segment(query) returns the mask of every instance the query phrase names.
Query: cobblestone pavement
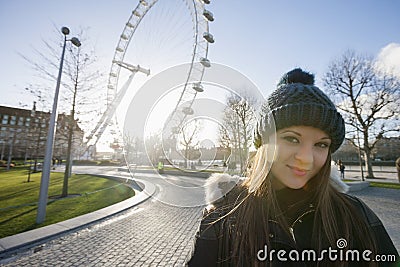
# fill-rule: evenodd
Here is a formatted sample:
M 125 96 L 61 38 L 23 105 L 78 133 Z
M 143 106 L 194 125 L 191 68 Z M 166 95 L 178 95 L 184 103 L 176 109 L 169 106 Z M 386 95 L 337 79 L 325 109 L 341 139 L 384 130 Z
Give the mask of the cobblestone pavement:
M 5 266 L 184 266 L 190 256 L 193 244 L 194 236 L 201 218 L 201 208 L 184 208 L 169 206 L 157 201 L 148 201 L 118 216 L 93 226 L 51 241 L 40 247 L 33 248 L 28 252 L 15 256 L 15 259 L 9 259 Z
M 400 254 L 400 211 L 399 207 L 400 201 L 400 190 L 374 187 L 369 187 L 360 191 L 352 192 L 350 193 L 356 196 L 363 200 L 372 210 L 376 213 L 383 223 L 395 246 Z

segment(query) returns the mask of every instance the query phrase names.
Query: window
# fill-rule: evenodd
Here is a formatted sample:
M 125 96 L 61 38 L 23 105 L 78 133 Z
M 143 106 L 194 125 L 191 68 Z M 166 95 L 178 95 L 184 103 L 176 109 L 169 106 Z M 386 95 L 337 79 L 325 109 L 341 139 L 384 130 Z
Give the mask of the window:
M 12 117 L 11 115 L 10 125 L 15 125 L 16 123 L 16 117 L 14 114 Z
M 7 132 L 7 127 L 1 127 L 0 133 L 0 137 L 4 138 L 5 136 L 6 138 Z
M 19 117 L 18 120 L 18 126 L 23 126 L 24 124 L 24 117 Z
M 9 115 L 5 114 L 3 115 L 2 124 L 8 124 Z

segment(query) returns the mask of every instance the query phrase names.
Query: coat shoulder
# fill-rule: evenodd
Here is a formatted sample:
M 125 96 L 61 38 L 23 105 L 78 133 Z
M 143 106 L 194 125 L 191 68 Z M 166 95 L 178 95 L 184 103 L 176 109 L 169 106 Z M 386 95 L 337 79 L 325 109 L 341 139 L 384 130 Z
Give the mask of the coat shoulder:
M 350 195 L 346 194 L 342 194 L 348 201 L 352 206 L 355 209 L 360 212 L 367 221 L 370 226 L 373 226 L 382 225 L 381 221 L 371 208 L 368 207 L 362 200 L 357 197 Z
M 247 190 L 242 184 L 245 178 L 244 177 L 236 176 L 229 175 L 229 174 L 222 173 L 220 174 L 214 174 L 209 177 L 205 183 L 205 202 L 208 204 L 207 209 L 212 210 L 216 208 L 222 208 L 234 205 L 240 198 L 240 196 L 244 196 L 247 192 Z

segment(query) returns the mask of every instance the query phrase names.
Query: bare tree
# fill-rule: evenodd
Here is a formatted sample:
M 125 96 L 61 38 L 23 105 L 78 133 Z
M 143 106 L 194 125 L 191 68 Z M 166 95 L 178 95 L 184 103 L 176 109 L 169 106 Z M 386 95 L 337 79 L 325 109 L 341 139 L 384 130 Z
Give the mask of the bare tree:
M 64 197 L 68 195 L 68 179 L 71 175 L 72 162 L 74 151 L 76 154 L 77 146 L 73 150 L 75 127 L 77 124 L 75 120 L 77 108 L 84 103 L 87 103 L 85 93 L 93 91 L 95 87 L 93 83 L 99 76 L 99 72 L 93 72 L 88 70 L 94 61 L 94 54 L 90 55 L 80 48 L 76 49 L 69 48 L 69 56 L 66 61 L 65 65 L 67 81 L 64 86 L 70 91 L 71 97 L 64 99 L 68 104 L 68 99 L 72 107 L 69 118 L 68 127 L 66 165 L 64 175 L 63 189 L 61 196 Z M 80 98 L 82 102 L 77 102 Z M 80 34 L 80 38 L 82 39 L 82 34 Z
M 129 132 L 125 132 L 123 136 L 123 145 L 124 149 L 125 159 L 128 163 L 129 164 L 136 164 L 136 165 L 142 162 L 143 161 L 142 157 L 145 153 L 144 144 L 144 140 L 136 136 L 131 135 Z
M 223 119 L 223 126 L 220 130 L 220 139 L 221 145 L 231 144 L 233 149 L 233 162 L 240 162 L 240 171 L 244 172 L 245 164 L 251 143 L 253 128 L 255 120 L 255 109 L 256 101 L 249 96 L 240 97 L 236 95 L 232 95 L 227 98 L 227 106 L 225 109 Z
M 61 196 L 68 196 L 68 179 L 71 175 L 71 169 L 73 157 L 77 155 L 80 145 L 83 141 L 81 136 L 75 136 L 76 131 L 82 126 L 89 129 L 93 124 L 93 114 L 99 107 L 100 94 L 101 90 L 102 74 L 98 69 L 93 66 L 96 61 L 94 50 L 90 50 L 82 30 L 77 35 L 83 44 L 81 47 L 77 48 L 68 43 L 64 61 L 63 78 L 61 81 L 63 87 L 60 93 L 60 110 L 69 113 L 68 119 L 65 123 L 66 129 L 57 132 L 56 140 L 66 140 L 67 150 L 65 155 L 57 155 L 61 157 L 66 157 L 66 166 L 64 176 L 64 182 Z M 23 55 L 21 55 L 32 67 L 36 72 L 40 82 L 38 85 L 30 85 L 28 89 L 32 94 L 39 98 L 43 98 L 44 95 L 51 96 L 48 92 L 54 91 L 54 84 L 57 78 L 56 76 L 59 66 L 59 47 L 63 45 L 63 39 L 56 41 L 47 41 L 43 40 L 44 46 L 44 51 L 35 49 L 36 58 L 28 58 Z M 61 36 L 58 30 L 56 32 L 57 36 Z
M 135 151 L 135 149 L 137 154 L 137 148 L 136 150 L 137 144 L 137 138 L 136 138 L 132 136 L 128 133 L 124 133 L 123 138 L 123 144 L 125 156 L 126 160 L 130 163 L 133 163 L 133 160 L 136 158 L 134 154 Z
M 219 142 L 220 146 L 227 149 L 232 147 L 232 142 L 228 131 L 224 126 L 220 125 L 219 128 Z
M 393 132 L 399 132 L 399 116 L 400 92 L 399 79 L 394 75 L 385 70 L 381 69 L 375 61 L 369 57 L 356 54 L 354 51 L 346 51 L 338 60 L 334 61 L 330 64 L 327 73 L 323 76 L 323 81 L 329 94 L 336 103 L 343 116 L 348 127 L 347 138 L 355 147 L 359 147 L 363 153 L 367 172 L 367 177 L 374 177 L 372 167 L 373 151 L 377 142 L 385 136 Z M 360 139 L 356 138 L 360 135 Z
M 179 142 L 184 148 L 184 163 L 186 168 L 188 168 L 188 159 L 192 159 L 193 154 L 195 154 L 194 151 L 198 148 L 199 142 L 198 137 L 197 135 L 201 127 L 199 121 L 195 120 L 190 123 L 185 123 L 182 127 L 180 133 L 180 142 Z
M 155 166 L 160 159 L 164 155 L 163 150 L 161 133 L 153 133 L 145 138 L 144 146 L 146 151 L 147 156 L 150 161 Z
M 97 59 L 95 54 L 95 50 L 90 48 L 90 42 L 81 28 L 79 33 L 74 35 L 78 37 L 82 42 L 82 46 L 78 49 L 67 42 L 67 51 L 64 58 L 64 64 L 63 73 L 61 81 L 62 87 L 60 91 L 59 113 L 63 112 L 69 114 L 75 108 L 75 115 L 81 129 L 90 130 L 96 122 L 92 119 L 98 117 L 105 105 L 105 96 L 106 92 L 104 71 L 99 69 L 96 63 Z M 29 58 L 22 54 L 19 55 L 31 65 L 37 79 L 25 89 L 41 102 L 43 110 L 50 110 L 55 83 L 56 83 L 60 57 L 60 50 L 63 44 L 64 38 L 55 26 L 55 36 L 60 37 L 55 40 L 43 40 L 43 46 L 40 50 L 36 48 L 32 48 L 34 54 Z

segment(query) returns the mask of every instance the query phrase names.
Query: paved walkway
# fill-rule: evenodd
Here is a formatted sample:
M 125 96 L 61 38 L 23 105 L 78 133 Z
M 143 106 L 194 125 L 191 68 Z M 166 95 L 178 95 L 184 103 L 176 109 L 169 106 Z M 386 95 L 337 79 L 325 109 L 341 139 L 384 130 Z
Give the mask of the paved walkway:
M 4 266 L 183 266 L 188 259 L 192 248 L 193 238 L 200 220 L 201 208 L 182 208 L 169 206 L 158 202 L 148 201 L 120 215 L 103 222 L 77 232 L 57 239 L 24 253 L 24 255 L 20 255 Z
M 394 167 L 382 166 L 374 166 L 373 169 L 375 178 L 371 179 L 369 178 L 365 178 L 365 180 L 369 181 L 384 182 L 395 183 L 399 183 L 398 177 L 397 175 L 396 168 Z M 359 166 L 346 166 L 345 177 L 345 178 L 350 179 L 356 179 L 361 180 L 362 175 Z M 366 170 L 364 170 L 364 176 L 368 175 L 367 174 Z
M 400 255 L 400 211 L 399 207 L 400 201 L 400 190 L 396 189 L 390 189 L 374 187 L 369 187 L 359 191 L 351 192 L 351 194 L 357 196 L 362 200 L 376 213 L 383 223 L 393 242 Z

